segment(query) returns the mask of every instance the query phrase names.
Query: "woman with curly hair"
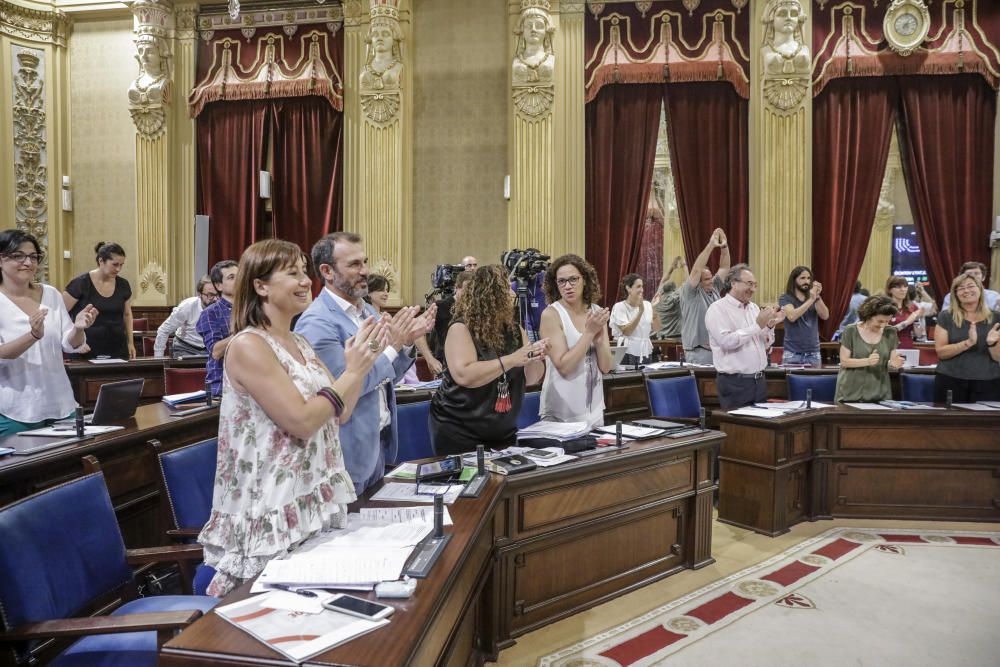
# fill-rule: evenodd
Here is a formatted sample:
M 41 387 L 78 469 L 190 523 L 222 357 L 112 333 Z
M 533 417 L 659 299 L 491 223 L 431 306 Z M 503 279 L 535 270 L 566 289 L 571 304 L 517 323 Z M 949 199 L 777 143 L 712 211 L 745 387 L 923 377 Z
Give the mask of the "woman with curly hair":
M 610 349 L 608 329 L 609 311 L 595 303 L 602 298 L 596 272 L 592 265 L 578 255 L 568 254 L 555 259 L 545 273 L 543 290 L 550 305 L 543 311 L 540 328 L 542 336 L 550 341 L 545 379 L 541 393 L 540 414 L 543 419 L 565 422 L 587 422 L 591 427 L 603 424 L 604 401 L 601 374 L 612 371 L 613 359 Z
M 542 377 L 548 344 L 545 338 L 532 344 L 515 320 L 514 297 L 506 273 L 498 264 L 477 268 L 455 305 L 445 344 L 445 361 L 442 381 L 431 402 L 430 425 L 434 449 L 438 456 L 472 451 L 479 443 L 495 449 L 516 444 L 517 420 L 526 385 L 538 383 Z

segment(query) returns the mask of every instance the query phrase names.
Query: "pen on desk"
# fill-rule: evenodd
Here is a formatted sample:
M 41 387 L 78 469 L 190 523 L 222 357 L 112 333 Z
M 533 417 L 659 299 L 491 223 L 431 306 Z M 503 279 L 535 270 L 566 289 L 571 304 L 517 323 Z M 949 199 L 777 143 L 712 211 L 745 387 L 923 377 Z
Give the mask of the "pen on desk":
M 296 589 L 286 584 L 274 583 L 269 583 L 264 586 L 269 589 L 284 591 L 311 598 L 317 597 L 317 593 L 313 591 L 305 589 Z

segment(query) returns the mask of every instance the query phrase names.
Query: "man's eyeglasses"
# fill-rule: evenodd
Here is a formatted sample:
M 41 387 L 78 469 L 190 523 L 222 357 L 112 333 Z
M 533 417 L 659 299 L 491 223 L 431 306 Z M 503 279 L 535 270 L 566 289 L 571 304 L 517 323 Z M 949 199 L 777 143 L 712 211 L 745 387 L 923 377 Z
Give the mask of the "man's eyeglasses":
M 745 284 L 749 287 L 755 290 L 758 284 L 754 281 L 746 281 L 739 279 L 734 279 L 733 282 L 740 282 Z
M 205 299 L 209 301 L 216 301 L 218 298 L 218 293 L 200 292 L 200 296 Z
M 572 276 L 574 277 L 561 278 L 557 279 L 556 282 L 557 286 L 562 287 L 569 285 L 575 285 L 581 280 L 581 276 Z
M 14 252 L 3 255 L 18 264 L 25 262 L 27 260 L 33 263 L 39 263 L 44 260 L 45 254 L 43 253 L 35 253 L 27 254 L 20 252 Z

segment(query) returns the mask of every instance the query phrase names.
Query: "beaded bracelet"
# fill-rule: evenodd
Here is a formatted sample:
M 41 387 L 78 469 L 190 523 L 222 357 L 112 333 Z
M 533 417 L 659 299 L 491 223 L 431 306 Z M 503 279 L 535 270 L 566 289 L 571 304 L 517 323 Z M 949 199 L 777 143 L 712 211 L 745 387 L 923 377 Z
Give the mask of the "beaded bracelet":
M 333 406 L 335 415 L 339 415 L 343 412 L 344 406 L 344 402 L 338 393 L 331 387 L 325 387 L 318 390 L 317 395 L 322 397 L 329 401 L 332 406 Z
M 33 338 L 37 341 L 42 340 L 42 337 L 36 336 L 33 330 L 29 330 L 29 332 Z

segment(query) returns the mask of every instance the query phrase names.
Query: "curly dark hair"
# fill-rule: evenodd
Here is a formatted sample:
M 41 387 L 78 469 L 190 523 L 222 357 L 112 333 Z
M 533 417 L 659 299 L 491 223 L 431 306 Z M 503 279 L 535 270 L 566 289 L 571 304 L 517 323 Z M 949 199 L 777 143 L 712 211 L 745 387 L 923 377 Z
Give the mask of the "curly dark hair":
M 556 275 L 559 269 L 567 265 L 572 265 L 580 272 L 584 283 L 582 293 L 583 300 L 586 306 L 602 301 L 602 295 L 596 271 L 592 265 L 583 258 L 575 254 L 566 254 L 555 259 L 546 271 L 543 282 L 543 290 L 547 303 L 552 304 L 561 298 L 556 281 Z
M 513 302 L 513 296 L 506 272 L 500 265 L 493 264 L 479 267 L 472 273 L 472 278 L 465 285 L 462 292 L 453 309 L 453 321 L 461 320 L 467 327 L 476 344 L 500 354 L 505 350 L 508 338 L 519 334 Z
M 867 298 L 857 309 L 859 321 L 864 322 L 878 315 L 882 315 L 891 317 L 895 316 L 898 311 L 891 297 L 884 295 L 877 294 Z

